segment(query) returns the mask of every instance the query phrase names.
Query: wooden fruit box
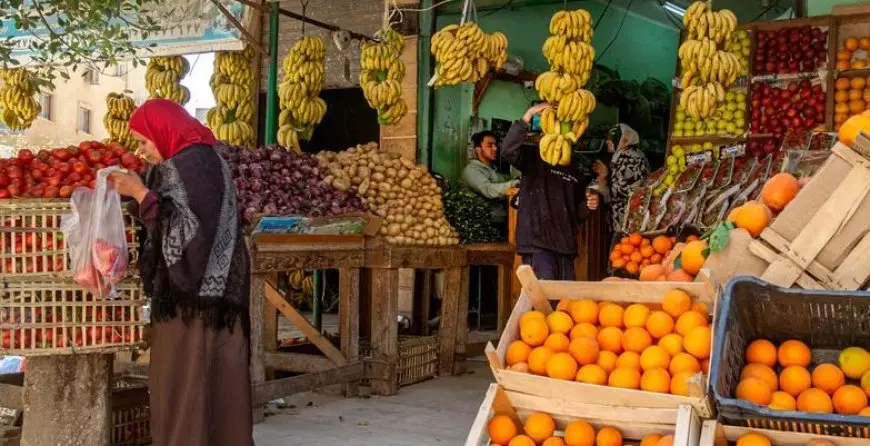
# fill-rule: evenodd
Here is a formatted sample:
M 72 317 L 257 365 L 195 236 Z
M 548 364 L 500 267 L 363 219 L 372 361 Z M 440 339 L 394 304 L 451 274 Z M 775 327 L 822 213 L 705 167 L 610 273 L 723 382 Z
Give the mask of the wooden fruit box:
M 62 215 L 70 213 L 70 200 L 52 199 L 8 199 L 0 201 L 0 274 L 4 279 L 44 277 L 71 277 L 66 243 L 60 228 Z M 136 238 L 136 225 L 132 217 L 122 208 L 127 236 L 129 265 L 135 265 L 138 258 L 138 244 Z M 130 268 L 127 274 L 138 275 L 138 268 Z
M 743 435 L 750 432 L 754 432 L 762 434 L 771 440 L 772 446 L 807 446 L 813 439 L 825 440 L 836 446 L 866 446 L 870 443 L 869 439 L 827 436 L 807 433 L 776 431 L 723 425 L 715 420 L 705 420 L 703 425 L 700 437 L 699 446 L 731 446 L 736 445 L 736 441 Z
M 556 399 L 570 401 L 574 406 L 601 411 L 619 410 L 627 417 L 626 421 L 645 422 L 649 420 L 649 413 L 659 411 L 667 416 L 674 416 L 681 405 L 691 406 L 700 418 L 709 418 L 712 414 L 712 405 L 708 394 L 709 378 L 705 377 L 690 385 L 691 397 L 589 384 L 580 382 L 560 380 L 511 370 L 505 366 L 505 357 L 509 344 L 519 338 L 519 320 L 523 314 L 533 309 L 548 314 L 552 312 L 551 300 L 565 299 L 572 300 L 584 299 L 605 300 L 617 303 L 640 303 L 657 305 L 669 290 L 678 288 L 688 293 L 696 302 L 705 303 L 712 312 L 718 292 L 709 281 L 689 283 L 683 282 L 582 282 L 538 280 L 528 265 L 518 267 L 517 274 L 523 286 L 522 292 L 513 310 L 496 349 L 491 343 L 487 345 L 486 356 L 496 380 L 505 390 L 532 397 Z
M 856 290 L 861 288 L 870 276 L 870 240 L 870 162 L 856 151 L 838 142 L 832 149 L 832 155 L 809 182 L 761 235 L 761 241 L 753 241 L 749 247 L 751 252 L 770 264 L 759 278 L 784 288 L 796 285 L 808 289 Z M 870 148 L 870 138 L 865 143 Z
M 572 401 L 559 398 L 543 398 L 510 391 L 497 384 L 491 384 L 476 416 L 464 446 L 488 446 L 490 441 L 487 429 L 489 420 L 496 415 L 506 415 L 512 418 L 519 427 L 532 412 L 542 412 L 551 415 L 556 423 L 557 433 L 565 428 L 570 422 L 580 420 L 588 422 L 597 430 L 602 427 L 609 426 L 618 429 L 623 436 L 624 445 L 637 445 L 643 437 L 651 434 L 674 435 L 673 446 L 698 446 L 702 423 L 697 413 L 689 405 L 682 405 L 672 411 L 659 411 L 635 408 L 579 405 Z M 637 422 L 637 418 L 643 418 L 645 422 Z

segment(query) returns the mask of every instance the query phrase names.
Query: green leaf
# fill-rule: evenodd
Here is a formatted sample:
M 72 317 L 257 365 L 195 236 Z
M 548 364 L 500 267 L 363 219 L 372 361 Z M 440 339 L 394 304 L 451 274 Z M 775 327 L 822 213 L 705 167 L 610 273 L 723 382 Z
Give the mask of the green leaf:
M 702 255 L 705 259 L 708 258 L 711 252 L 710 248 L 708 247 L 706 248 L 704 248 L 701 253 Z
M 674 261 L 674 268 L 675 270 L 682 269 L 681 258 L 682 253 L 679 253 Z

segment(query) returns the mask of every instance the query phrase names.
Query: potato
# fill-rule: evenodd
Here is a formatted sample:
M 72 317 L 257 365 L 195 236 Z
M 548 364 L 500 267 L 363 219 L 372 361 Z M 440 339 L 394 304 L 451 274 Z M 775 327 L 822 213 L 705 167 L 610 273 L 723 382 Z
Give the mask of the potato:
M 396 236 L 400 234 L 401 229 L 400 225 L 393 223 L 394 224 L 390 224 L 387 230 L 387 234 L 391 236 Z
M 384 181 L 385 180 L 385 176 L 382 172 L 375 169 L 375 173 L 373 174 L 372 175 L 372 179 L 376 182 L 380 183 Z
M 334 187 L 339 190 L 343 191 L 347 191 L 350 187 L 350 183 L 348 180 L 344 179 L 337 179 L 332 182 L 333 187 Z
M 362 182 L 360 184 L 358 189 L 358 193 L 361 194 L 366 194 L 369 190 L 370 185 L 370 181 L 368 178 L 364 178 Z
M 358 170 L 357 175 L 362 178 L 369 178 L 371 174 L 371 169 L 370 169 L 366 166 L 360 166 Z
M 385 171 L 387 177 L 390 178 L 395 178 L 398 174 L 397 170 L 395 168 L 391 167 L 387 167 Z
M 404 189 L 409 189 L 412 187 L 413 183 L 409 178 L 405 178 L 401 180 L 400 186 Z

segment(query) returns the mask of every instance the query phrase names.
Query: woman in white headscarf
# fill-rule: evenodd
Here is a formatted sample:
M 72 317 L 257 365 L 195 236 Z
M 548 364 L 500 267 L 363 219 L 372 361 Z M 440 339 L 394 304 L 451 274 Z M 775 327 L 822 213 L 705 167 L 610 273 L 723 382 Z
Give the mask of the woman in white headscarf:
M 607 177 L 609 172 L 608 182 L 610 190 L 611 217 L 614 231 L 621 231 L 621 227 L 628 202 L 633 190 L 644 182 L 650 173 L 650 166 L 645 154 L 638 148 L 639 136 L 637 132 L 626 124 L 620 124 L 612 129 L 607 141 L 608 151 L 613 154 L 608 168 L 601 161 L 597 161 L 593 167 L 599 177 Z

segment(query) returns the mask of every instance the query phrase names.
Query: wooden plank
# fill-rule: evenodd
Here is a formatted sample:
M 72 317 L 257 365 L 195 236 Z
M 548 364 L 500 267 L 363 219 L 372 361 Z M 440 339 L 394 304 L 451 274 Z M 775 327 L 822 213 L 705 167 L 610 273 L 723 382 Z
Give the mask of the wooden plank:
M 479 446 L 483 443 L 488 422 L 492 412 L 492 408 L 496 395 L 499 390 L 499 385 L 492 383 L 489 387 L 478 411 L 474 419 L 467 438 L 466 437 L 465 446 Z
M 265 356 L 265 364 L 267 368 L 283 371 L 301 373 L 312 373 L 334 368 L 335 364 L 328 358 L 317 355 L 283 352 L 284 353 L 271 352 L 267 352 Z
M 702 426 L 701 420 L 690 406 L 679 406 L 677 413 L 677 417 L 676 424 L 677 428 L 674 433 L 674 440 L 673 444 L 678 445 L 693 445 L 697 444 Z
M 278 338 L 278 311 L 276 307 L 267 300 L 264 302 L 263 331 L 263 343 L 266 354 L 273 353 L 277 351 L 279 343 Z M 268 276 L 267 280 L 277 289 L 278 278 L 277 273 L 273 273 Z M 267 364 L 267 379 L 274 379 L 274 371 L 268 369 Z
M 711 446 L 722 446 L 716 442 L 717 430 L 717 422 L 714 420 L 706 420 L 703 421 L 701 433 L 699 441 L 699 446 L 704 446 L 702 445 Z M 727 439 L 725 445 L 727 446 Z
M 771 254 L 779 256 L 779 253 L 787 252 L 791 243 L 773 229 L 767 228 L 762 233 L 762 239 L 766 242 L 778 252 L 773 251 L 768 248 L 765 251 L 766 246 L 760 243 L 750 245 L 750 249 L 755 249 L 754 253 L 771 263 Z M 806 268 L 806 271 L 813 276 L 824 282 L 830 282 L 832 279 L 832 273 L 819 263 L 813 260 Z
M 512 309 L 511 287 L 512 265 L 498 265 L 497 306 L 497 327 L 498 333 L 501 333 L 504 329 Z
M 364 377 L 364 366 L 362 362 L 353 362 L 327 370 L 293 377 L 274 380 L 259 384 L 253 388 L 252 406 L 258 407 L 273 400 L 302 392 L 310 391 L 315 389 L 359 380 Z
M 851 251 L 844 261 L 837 267 L 833 273 L 831 289 L 856 290 L 860 289 L 870 276 L 870 271 L 867 267 L 870 262 L 870 233 L 867 233 L 861 240 Z
M 828 440 L 837 446 L 866 446 L 870 440 L 863 438 L 857 438 L 828 436 L 811 433 L 806 433 L 779 431 L 731 426 L 726 426 L 713 420 L 704 422 L 699 446 L 727 446 L 730 442 L 734 442 L 747 432 L 756 432 L 766 436 L 777 446 L 806 446 L 811 440 L 816 439 Z
M 264 327 L 262 323 L 265 314 L 264 310 L 265 300 L 265 276 L 261 274 L 252 274 L 250 288 L 250 317 L 251 321 L 250 360 L 251 383 L 252 387 L 256 387 L 264 383 L 266 378 L 265 361 Z M 264 421 L 265 417 L 261 406 L 255 405 L 253 409 L 253 418 L 255 423 Z
M 640 421 L 650 424 L 676 424 L 678 420 L 679 410 L 674 408 L 618 407 L 601 404 L 594 404 L 578 402 L 563 398 L 547 398 L 508 390 L 506 392 L 512 404 L 517 407 L 534 409 L 549 414 L 563 413 L 568 414 L 573 414 L 590 422 L 596 421 L 619 422 L 630 423 Z M 684 406 L 688 412 L 692 412 L 690 406 Z
M 715 296 L 710 295 L 710 289 L 707 284 L 700 282 L 584 282 L 538 280 L 546 300 L 547 299 L 575 299 L 588 298 L 618 302 L 651 303 L 660 303 L 662 298 L 667 292 L 676 288 L 682 289 L 694 297 L 700 302 L 710 305 L 714 303 Z
M 459 320 L 464 314 L 467 319 L 467 309 L 460 309 L 462 273 L 462 268 L 444 269 L 444 293 L 442 297 L 441 323 L 439 332 L 440 354 L 440 375 L 447 376 L 452 374 L 455 360 L 454 356 L 456 349 L 457 330 L 460 324 Z
M 415 281 L 416 293 L 420 296 L 419 303 L 419 308 L 415 308 L 415 316 L 412 322 L 418 329 L 420 334 L 424 336 L 430 335 L 430 330 L 429 322 L 431 310 L 432 294 L 433 271 L 429 270 L 418 270 L 418 280 Z
M 397 364 L 398 358 L 398 327 L 397 323 L 398 305 L 398 269 L 372 269 L 371 274 L 371 344 L 373 357 L 389 364 Z M 386 380 L 372 380 L 372 394 L 385 396 L 394 395 L 398 390 L 397 376 L 393 376 Z M 391 370 L 395 371 L 395 366 Z
M 398 312 L 410 318 L 413 315 L 415 306 L 414 280 L 415 270 L 413 269 L 404 268 L 399 270 L 399 282 L 398 305 Z
M 339 317 L 340 343 L 341 351 L 348 360 L 352 362 L 359 358 L 360 308 L 360 268 L 340 268 L 339 273 Z M 344 386 L 344 393 L 346 397 L 358 396 L 358 382 L 351 382 Z
M 537 279 L 531 266 L 527 265 L 522 265 L 517 270 L 517 276 L 522 284 L 524 291 L 529 295 L 531 302 L 535 309 L 548 316 L 553 310 L 551 305 L 547 298 L 548 295 L 544 292 L 541 282 Z
M 347 360 L 341 352 L 314 327 L 310 323 L 305 316 L 300 313 L 294 308 L 267 282 L 264 285 L 266 299 L 274 305 L 305 336 L 328 358 L 338 365 L 343 365 L 347 363 Z
M 425 269 L 442 269 L 467 265 L 466 252 L 460 247 L 417 247 L 395 246 L 386 245 L 381 247 L 372 247 L 365 252 L 365 268 L 402 268 Z
M 775 285 L 786 287 L 791 287 L 791 285 L 796 283 L 804 289 L 825 289 L 819 283 L 798 268 L 794 263 L 780 255 L 759 241 L 755 240 L 749 244 L 750 252 L 769 263 L 768 267 L 759 277 Z
M 459 285 L 459 294 L 456 331 L 456 336 L 454 358 L 454 364 L 452 370 L 452 375 L 460 375 L 465 373 L 466 369 L 467 345 L 469 334 L 468 319 L 469 297 L 470 271 L 470 267 L 464 267 L 460 269 L 460 275 L 461 281 Z

